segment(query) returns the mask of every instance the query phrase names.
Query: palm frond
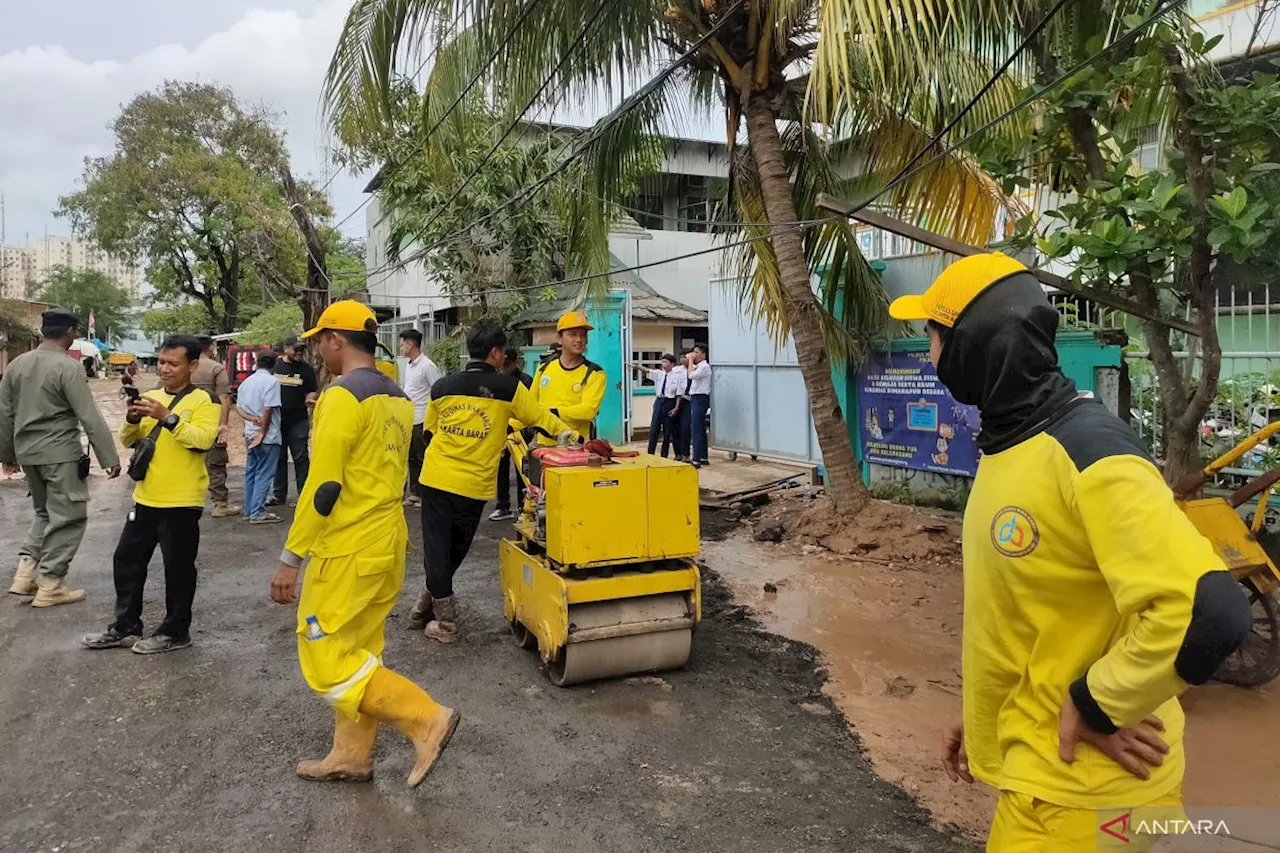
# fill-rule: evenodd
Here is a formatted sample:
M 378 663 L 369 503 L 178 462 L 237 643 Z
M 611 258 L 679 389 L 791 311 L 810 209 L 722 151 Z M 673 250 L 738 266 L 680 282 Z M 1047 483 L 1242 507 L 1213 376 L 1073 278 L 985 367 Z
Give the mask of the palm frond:
M 391 95 L 399 64 L 433 35 L 440 36 L 441 21 L 448 21 L 452 3 L 448 0 L 355 0 L 345 21 L 327 71 L 322 94 L 323 106 L 335 127 L 352 126 L 373 127 L 390 125 L 393 113 Z

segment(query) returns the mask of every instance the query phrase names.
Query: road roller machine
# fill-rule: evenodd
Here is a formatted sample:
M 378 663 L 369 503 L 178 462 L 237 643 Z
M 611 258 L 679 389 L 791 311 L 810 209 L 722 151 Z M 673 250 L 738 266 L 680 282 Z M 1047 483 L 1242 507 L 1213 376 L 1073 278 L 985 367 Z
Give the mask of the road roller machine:
M 699 551 L 698 478 L 693 466 L 645 454 L 602 456 L 577 448 L 538 448 L 529 453 L 519 435 L 512 435 L 510 448 L 529 489 L 513 537 L 500 542 L 500 580 L 506 617 L 516 642 L 526 649 L 537 649 L 552 683 L 562 686 L 617 676 L 679 668 L 688 661 L 694 632 L 701 615 L 700 574 L 694 559 Z

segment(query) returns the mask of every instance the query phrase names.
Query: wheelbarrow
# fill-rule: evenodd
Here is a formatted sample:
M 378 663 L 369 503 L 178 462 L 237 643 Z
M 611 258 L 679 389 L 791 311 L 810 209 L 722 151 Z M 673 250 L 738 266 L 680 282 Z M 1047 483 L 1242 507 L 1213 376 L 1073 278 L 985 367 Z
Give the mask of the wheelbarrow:
M 1238 460 L 1256 446 L 1280 432 L 1280 422 L 1276 422 L 1251 435 L 1201 470 L 1188 475 L 1174 485 L 1174 492 L 1180 506 L 1199 532 L 1209 540 L 1236 580 L 1245 590 L 1251 603 L 1254 619 L 1252 630 L 1238 649 L 1221 666 L 1214 676 L 1216 680 L 1241 686 L 1261 686 L 1280 676 L 1280 602 L 1276 599 L 1280 585 L 1280 575 L 1275 554 L 1280 556 L 1280 538 L 1266 529 L 1267 506 L 1280 480 L 1280 465 L 1252 478 L 1226 497 L 1202 497 L 1202 488 L 1212 477 Z M 1259 501 L 1249 523 L 1237 510 L 1255 497 Z

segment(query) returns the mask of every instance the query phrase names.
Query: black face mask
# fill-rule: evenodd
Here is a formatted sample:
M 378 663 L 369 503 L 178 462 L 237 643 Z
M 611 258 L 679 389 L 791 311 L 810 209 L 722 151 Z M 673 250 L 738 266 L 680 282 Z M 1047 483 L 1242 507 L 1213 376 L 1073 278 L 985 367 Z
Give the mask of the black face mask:
M 1060 370 L 1054 344 L 1059 315 L 1049 303 L 1037 279 L 1028 272 L 1018 272 L 989 286 L 962 312 L 944 342 L 936 372 L 958 403 L 978 406 L 983 421 L 977 444 L 984 453 L 998 453 L 1040 432 L 1078 396 L 1075 385 Z

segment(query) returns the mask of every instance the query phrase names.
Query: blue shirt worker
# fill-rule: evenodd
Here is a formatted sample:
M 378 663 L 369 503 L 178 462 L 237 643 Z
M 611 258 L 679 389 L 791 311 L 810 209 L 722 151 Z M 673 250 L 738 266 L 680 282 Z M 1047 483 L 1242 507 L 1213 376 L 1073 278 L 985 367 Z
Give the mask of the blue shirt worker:
M 386 620 L 403 586 L 408 535 L 402 501 L 414 416 L 414 406 L 397 384 L 375 367 L 377 321 L 372 311 L 361 303 L 345 300 L 333 303 L 302 338 L 316 338 L 318 351 L 331 375 L 340 377 L 321 393 L 314 411 L 312 463 L 271 588 L 271 598 L 282 605 L 298 601 L 296 628 L 300 667 L 307 685 L 335 710 L 334 746 L 324 759 L 299 763 L 297 775 L 312 781 L 369 781 L 373 774 L 372 751 L 379 722 L 392 726 L 411 741 L 416 755 L 407 783 L 416 787 L 426 778 L 452 737 L 462 717 L 456 710 L 436 703 L 426 691 L 382 663 Z M 310 558 L 299 601 L 295 593 L 300 566 Z
M 242 382 L 237 392 L 237 406 L 244 423 L 246 448 L 245 485 L 245 515 L 252 524 L 280 523 L 281 517 L 267 510 L 267 503 L 275 477 L 282 447 L 282 436 L 280 423 L 281 387 L 274 374 L 276 356 L 265 351 L 257 356 L 255 373 Z

